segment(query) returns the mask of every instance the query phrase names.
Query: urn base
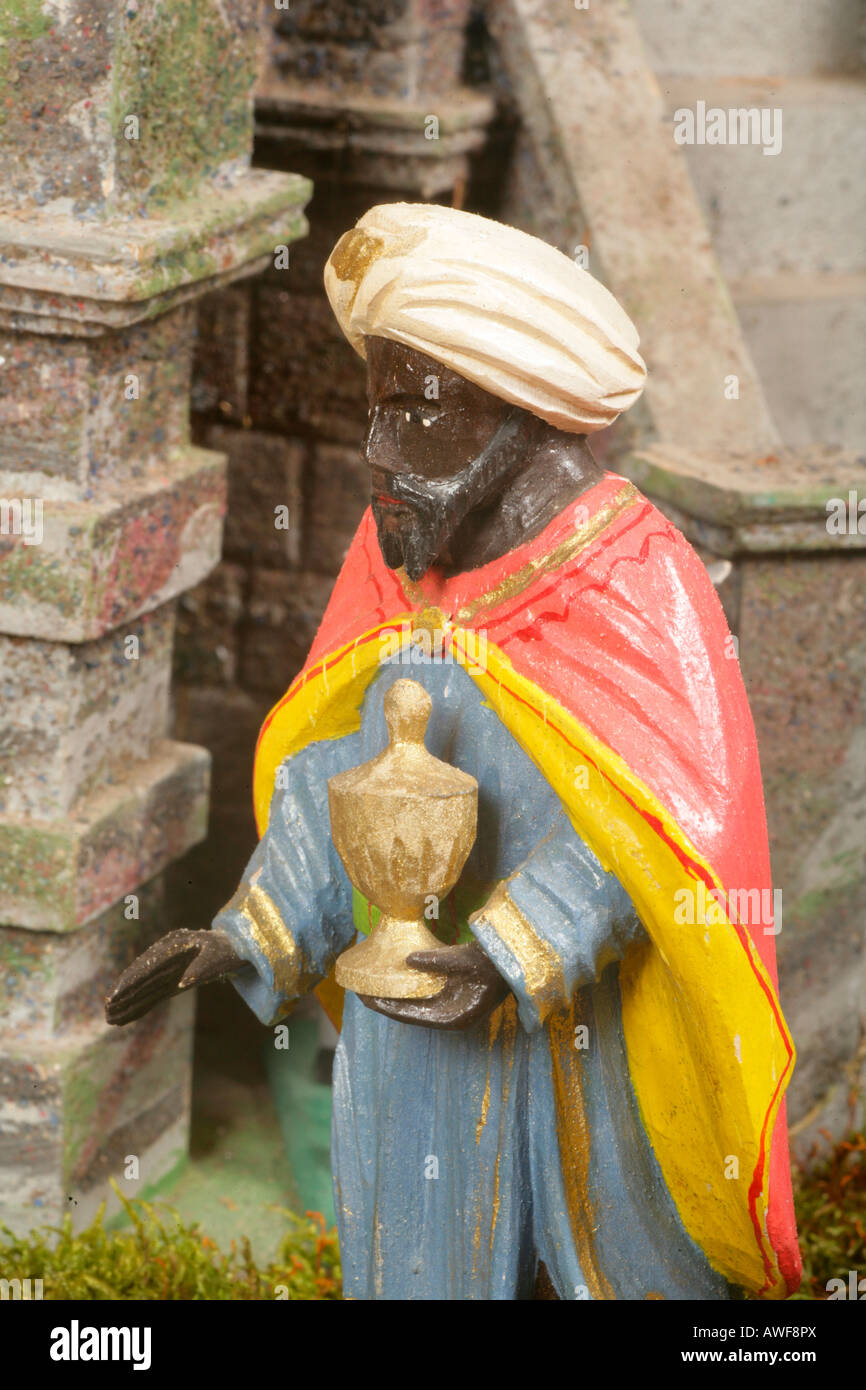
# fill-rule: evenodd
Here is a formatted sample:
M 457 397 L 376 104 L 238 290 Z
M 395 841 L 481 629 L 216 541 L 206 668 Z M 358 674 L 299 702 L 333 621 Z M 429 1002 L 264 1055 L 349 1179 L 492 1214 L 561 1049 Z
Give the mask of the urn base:
M 414 969 L 405 963 L 407 956 L 415 952 L 441 949 L 442 944 L 421 920 L 404 920 L 383 914 L 369 936 L 360 940 L 340 955 L 336 963 L 335 979 L 339 985 L 358 994 L 399 999 L 428 998 L 438 994 L 444 985 L 446 977 L 441 974 Z

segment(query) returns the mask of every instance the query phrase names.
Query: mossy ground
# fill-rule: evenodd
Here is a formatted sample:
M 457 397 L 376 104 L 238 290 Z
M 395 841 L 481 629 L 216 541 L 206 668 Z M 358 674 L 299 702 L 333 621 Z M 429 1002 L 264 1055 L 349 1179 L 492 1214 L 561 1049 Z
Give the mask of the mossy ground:
M 117 1188 L 133 1229 L 107 1231 L 101 1215 L 86 1230 L 74 1235 L 69 1220 L 61 1228 L 46 1228 L 19 1239 L 0 1226 L 0 1267 L 5 1278 L 42 1279 L 45 1299 L 257 1300 L 283 1298 L 295 1300 L 339 1300 L 341 1296 L 339 1253 L 335 1229 L 327 1230 L 321 1214 L 309 1212 L 302 1218 L 282 1209 L 277 1213 L 286 1225 L 275 1258 L 258 1264 L 247 1237 L 231 1241 L 229 1251 L 223 1250 L 193 1222 L 184 1222 L 170 1208 L 124 1199 Z M 859 1134 L 842 1143 L 823 1166 L 798 1178 L 796 1200 L 805 1278 L 797 1299 L 826 1299 L 829 1279 L 847 1279 L 849 1269 L 866 1276 L 866 1136 Z
M 799 1237 L 804 1269 L 801 1288 L 794 1298 L 824 1300 L 828 1298 L 827 1285 L 832 1278 L 847 1281 L 849 1271 L 856 1271 L 859 1278 L 866 1277 L 866 1134 L 853 1134 L 837 1147 L 825 1162 L 807 1173 L 795 1173 L 795 1199 Z
M 45 1300 L 263 1300 L 267 1299 L 336 1300 L 341 1298 L 339 1254 L 335 1229 L 328 1231 L 320 1214 L 310 1212 L 302 1219 L 287 1211 L 277 1212 L 285 1227 L 275 1259 L 258 1265 L 247 1237 L 232 1241 L 228 1251 L 222 1250 L 194 1223 L 183 1222 L 170 1208 L 125 1198 L 114 1185 L 132 1224 L 132 1230 L 107 1230 L 101 1212 L 88 1228 L 75 1235 L 68 1217 L 62 1226 L 39 1229 L 20 1239 L 0 1226 L 0 1265 L 5 1279 L 42 1279 Z

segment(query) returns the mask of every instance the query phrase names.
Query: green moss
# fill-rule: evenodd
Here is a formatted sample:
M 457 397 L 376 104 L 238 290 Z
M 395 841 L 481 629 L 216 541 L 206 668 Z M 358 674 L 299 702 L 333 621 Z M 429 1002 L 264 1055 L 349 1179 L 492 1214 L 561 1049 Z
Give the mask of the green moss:
M 19 1238 L 0 1225 L 0 1266 L 4 1278 L 43 1279 L 45 1299 L 271 1300 L 284 1288 L 293 1300 L 337 1300 L 341 1298 L 339 1253 L 335 1229 L 327 1230 L 320 1213 L 307 1213 L 303 1219 L 281 1208 L 268 1208 L 287 1223 L 275 1260 L 257 1266 L 246 1238 L 225 1253 L 201 1231 L 198 1223 L 184 1223 L 169 1206 L 161 1217 L 152 1203 L 126 1200 L 113 1183 L 133 1230 L 112 1230 L 101 1209 L 92 1225 L 75 1235 L 68 1217 L 61 1227 L 44 1227 Z M 850 1269 L 866 1276 L 866 1136 L 857 1133 L 839 1145 L 829 1160 L 811 1173 L 795 1173 L 795 1203 L 804 1270 L 802 1289 L 792 1297 L 799 1300 L 826 1299 L 829 1279 L 847 1279 Z
M 83 1059 L 78 1059 L 66 1069 L 64 1081 L 63 1168 L 64 1174 L 73 1175 L 83 1146 L 93 1129 L 94 1120 L 105 1085 L 105 1076 L 98 1075 L 94 1078 L 87 1069 L 97 1063 L 98 1059 L 91 1054 Z
M 39 546 L 13 546 L 4 558 L 0 572 L 0 579 L 7 602 L 12 596 L 25 595 L 29 601 L 47 604 L 65 613 L 75 612 L 82 600 L 76 571 L 56 557 L 42 556 Z
M 134 1228 L 118 1232 L 107 1228 L 102 1207 L 92 1225 L 75 1235 L 68 1216 L 61 1227 L 43 1227 L 20 1239 L 0 1225 L 0 1266 L 4 1278 L 42 1279 L 45 1300 L 270 1300 L 280 1297 L 304 1301 L 341 1299 L 341 1276 L 336 1230 L 327 1230 L 320 1213 L 306 1213 L 304 1219 L 278 1207 L 275 1212 L 287 1225 L 276 1258 L 265 1266 L 256 1265 L 248 1239 L 224 1252 L 193 1223 L 184 1223 L 172 1209 L 124 1198 L 116 1184 L 112 1183 Z
M 256 27 L 223 20 L 220 6 L 189 5 L 188 0 L 144 0 L 135 16 L 126 18 L 114 62 L 110 118 L 115 140 L 121 187 L 140 198 L 170 199 L 185 197 L 194 182 L 228 160 L 245 158 L 252 143 L 252 112 L 250 93 L 254 76 Z M 139 139 L 126 140 L 123 121 L 133 114 L 139 120 Z
M 847 1282 L 849 1271 L 856 1271 L 859 1278 L 866 1277 L 866 1134 L 853 1134 L 840 1145 L 826 1162 L 808 1174 L 795 1173 L 795 1202 L 799 1237 L 804 1269 L 802 1286 L 795 1299 L 827 1300 L 827 1281 L 840 1278 Z
M 0 10 L 0 95 L 5 94 L 9 72 L 13 71 L 19 48 L 28 45 L 48 31 L 51 22 L 42 7 L 42 0 L 3 0 Z M 0 100 L 0 121 L 5 120 L 5 108 Z
M 71 842 L 61 834 L 34 828 L 24 828 L 10 824 L 0 828 L 0 893 L 4 898 L 55 907 L 55 915 L 65 901 L 70 912 L 74 877 L 74 857 Z

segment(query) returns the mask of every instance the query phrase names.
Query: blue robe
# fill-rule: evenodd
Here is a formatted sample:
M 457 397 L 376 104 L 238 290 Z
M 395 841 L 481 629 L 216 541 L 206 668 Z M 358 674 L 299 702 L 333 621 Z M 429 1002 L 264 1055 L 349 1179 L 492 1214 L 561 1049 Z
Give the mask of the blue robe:
M 233 900 L 214 921 L 249 965 L 234 984 L 262 1023 L 274 1024 L 329 971 L 337 955 L 355 940 L 352 887 L 330 839 L 327 779 L 380 753 L 387 743 L 382 699 L 393 681 L 408 674 L 429 689 L 434 704 L 425 742 L 432 753 L 476 777 L 479 785 L 478 837 L 463 876 L 491 888 L 508 878 L 508 896 L 558 960 L 561 998 L 553 1000 L 480 914 L 470 928 L 514 992 L 490 1017 L 459 1033 L 388 1020 L 348 992 L 334 1068 L 331 1154 L 345 1296 L 358 1299 L 531 1299 L 539 1260 L 544 1262 L 560 1299 L 726 1299 L 728 1287 L 683 1227 L 641 1123 L 629 1075 L 621 1018 L 618 961 L 627 945 L 644 934 L 627 894 L 574 831 L 553 791 L 459 665 L 428 659 L 412 666 L 384 665 L 366 693 L 359 733 L 311 744 L 280 768 L 268 826 Z M 554 1116 L 564 1096 L 574 1121 L 565 1146 Z M 438 934 L 453 941 L 445 921 Z

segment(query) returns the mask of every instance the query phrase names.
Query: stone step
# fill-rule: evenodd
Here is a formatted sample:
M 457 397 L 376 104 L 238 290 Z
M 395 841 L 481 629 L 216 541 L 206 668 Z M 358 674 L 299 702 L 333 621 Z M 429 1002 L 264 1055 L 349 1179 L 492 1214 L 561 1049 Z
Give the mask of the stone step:
M 728 0 L 720 5 L 714 0 L 632 0 L 650 62 L 658 74 L 728 75 L 795 74 L 850 70 L 863 64 L 864 27 L 861 0 L 760 0 Z
M 125 1197 L 150 1189 L 181 1163 L 186 1151 L 189 1125 L 194 997 L 172 999 L 129 1027 L 111 1028 L 98 1019 L 57 1039 L 4 1039 L 0 1055 L 0 1221 L 21 1234 L 35 1225 L 56 1224 L 68 1211 L 76 1230 L 88 1225 L 104 1199 L 110 1215 L 121 1205 L 109 1182 L 113 1178 Z
M 637 448 L 620 463 L 621 469 L 683 532 L 693 545 L 718 557 L 825 552 L 825 558 L 848 550 L 866 554 L 866 530 L 859 529 L 856 502 L 852 510 L 851 497 L 866 498 L 866 454 L 829 445 L 812 445 L 801 448 L 781 447 L 771 453 L 699 451 L 660 441 Z M 840 519 L 841 526 L 827 524 L 831 515 Z
M 123 778 L 79 802 L 67 816 L 54 820 L 0 817 L 0 924 L 40 931 L 70 932 L 124 899 L 206 836 L 210 757 L 205 749 L 166 740 L 158 743 L 151 757 L 131 764 Z
M 866 394 L 863 390 L 866 335 L 866 273 L 853 274 L 752 276 L 732 281 L 731 289 L 746 339 L 783 441 L 792 446 L 827 442 L 862 451 L 866 437 Z
M 74 1031 L 105 1030 L 104 999 L 128 965 L 173 925 L 165 888 L 165 875 L 159 874 L 136 889 L 134 902 L 119 901 L 74 932 L 31 931 L 20 927 L 0 926 L 0 1009 L 3 1019 L 1 1049 L 68 1039 Z
M 728 277 L 770 274 L 780 271 L 823 272 L 859 271 L 866 265 L 866 85 L 858 78 L 838 77 L 785 79 L 665 77 L 659 80 L 671 130 L 685 130 L 688 117 L 676 113 L 693 112 L 695 143 L 681 144 L 723 270 Z M 726 113 L 744 109 L 766 112 L 763 139 L 768 154 L 760 144 L 696 143 L 702 134 L 712 134 L 712 110 L 725 112 L 725 134 L 738 131 Z
M 175 604 L 170 603 L 95 641 L 75 645 L 0 634 L 0 670 L 3 674 L 3 699 L 0 705 L 0 817 L 32 817 L 46 821 L 66 815 L 78 800 L 91 794 L 103 783 L 122 776 L 132 761 L 148 757 L 157 741 L 165 737 L 168 728 Z
M 219 560 L 226 487 L 223 456 L 191 446 L 177 450 L 117 496 L 106 487 L 94 501 L 73 501 L 47 482 L 42 474 L 0 473 L 0 633 L 53 641 L 82 642 L 98 638 L 111 629 L 157 607 L 204 579 Z

